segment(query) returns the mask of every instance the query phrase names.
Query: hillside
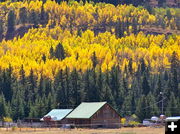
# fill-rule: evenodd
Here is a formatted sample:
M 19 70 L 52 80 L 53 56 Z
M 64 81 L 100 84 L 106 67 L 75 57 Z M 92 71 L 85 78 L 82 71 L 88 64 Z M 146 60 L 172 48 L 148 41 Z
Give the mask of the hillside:
M 79 2 L 62 2 L 59 4 L 54 1 L 48 0 L 43 2 L 35 0 L 28 2 L 1 2 L 0 5 L 0 102 L 0 118 L 6 117 L 10 117 L 15 120 L 27 117 L 40 118 L 53 108 L 72 108 L 77 106 L 83 101 L 106 101 L 112 105 L 122 116 L 130 116 L 135 113 L 140 121 L 155 115 L 165 114 L 168 116 L 179 115 L 180 109 L 180 41 L 179 8 L 145 8 L 141 6 L 136 7 L 132 5 L 114 5 L 105 3 Z M 165 96 L 163 111 L 162 110 L 162 100 Z M 163 92 L 163 97 L 159 92 Z

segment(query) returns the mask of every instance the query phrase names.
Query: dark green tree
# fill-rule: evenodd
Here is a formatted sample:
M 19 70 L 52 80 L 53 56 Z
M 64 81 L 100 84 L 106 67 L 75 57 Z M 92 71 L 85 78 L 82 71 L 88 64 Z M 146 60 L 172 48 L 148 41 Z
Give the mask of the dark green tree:
M 7 33 L 11 33 L 14 32 L 15 28 L 15 22 L 16 18 L 15 14 L 13 10 L 10 10 L 9 14 L 8 12 L 7 26 Z
M 35 28 L 38 28 L 39 20 L 38 13 L 36 13 L 33 9 L 30 13 L 29 17 L 29 21 L 32 25 L 33 24 L 34 29 Z
M 142 82 L 142 90 L 144 95 L 146 95 L 150 92 L 150 88 L 148 80 L 146 74 L 144 74 Z
M 56 47 L 54 54 L 57 59 L 61 60 L 65 59 L 65 51 L 63 46 L 60 42 Z
M 26 24 L 24 23 L 26 23 L 28 18 L 27 17 L 27 9 L 24 7 L 23 7 L 19 9 L 19 15 L 20 23 L 24 25 Z
M 93 64 L 93 68 L 95 68 L 98 63 L 97 56 L 96 58 L 96 53 L 94 51 L 93 54 L 91 58 Z
M 178 107 L 178 101 L 177 103 L 178 98 L 177 100 L 174 94 L 174 93 L 171 92 L 170 99 L 169 98 L 168 103 L 166 108 L 166 112 L 165 112 L 167 116 L 177 116 L 179 114 Z

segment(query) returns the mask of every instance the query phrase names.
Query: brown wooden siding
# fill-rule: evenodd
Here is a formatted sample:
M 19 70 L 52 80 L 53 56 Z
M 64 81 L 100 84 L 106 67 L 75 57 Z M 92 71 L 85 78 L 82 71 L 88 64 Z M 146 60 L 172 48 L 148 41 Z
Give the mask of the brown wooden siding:
M 101 127 L 110 128 L 115 128 L 120 127 L 120 117 L 118 113 L 111 107 L 107 104 L 104 105 L 104 106 L 91 117 L 91 123 L 94 127 L 96 123 L 97 125 L 97 126 Z

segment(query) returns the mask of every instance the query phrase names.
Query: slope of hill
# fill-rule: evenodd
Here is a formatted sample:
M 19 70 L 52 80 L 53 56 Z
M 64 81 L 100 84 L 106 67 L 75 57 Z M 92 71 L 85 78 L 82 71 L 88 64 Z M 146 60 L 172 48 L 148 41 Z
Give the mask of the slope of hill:
M 0 118 L 7 117 L 11 117 L 15 120 L 27 117 L 41 117 L 54 108 L 72 108 L 84 101 L 106 101 L 112 105 L 122 116 L 130 116 L 135 113 L 140 121 L 155 115 L 165 114 L 169 116 L 180 114 L 180 38 L 179 31 L 180 27 L 179 22 L 179 8 L 160 8 L 146 9 L 142 7 L 135 7 L 131 5 L 121 5 L 115 6 L 111 4 L 101 3 L 93 3 L 63 2 L 59 4 L 54 1 L 48 0 L 44 3 L 36 0 L 27 2 L 4 2 L 0 3 L 0 38 L 4 37 L 0 44 Z M 165 96 L 163 112 L 161 102 Z

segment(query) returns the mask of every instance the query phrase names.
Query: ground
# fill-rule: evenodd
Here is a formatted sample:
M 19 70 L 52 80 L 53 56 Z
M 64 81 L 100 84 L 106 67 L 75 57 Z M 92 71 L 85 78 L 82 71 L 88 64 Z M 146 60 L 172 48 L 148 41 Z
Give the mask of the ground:
M 40 130 L 36 129 L 36 131 L 32 130 L 24 129 L 26 130 L 21 130 L 21 133 L 20 130 L 10 131 L 8 131 L 0 129 L 0 134 L 163 134 L 165 133 L 165 129 L 163 128 L 154 128 L 144 127 L 142 128 L 129 128 L 113 129 L 79 129 L 65 130 L 49 129 L 51 130 L 47 129 Z

